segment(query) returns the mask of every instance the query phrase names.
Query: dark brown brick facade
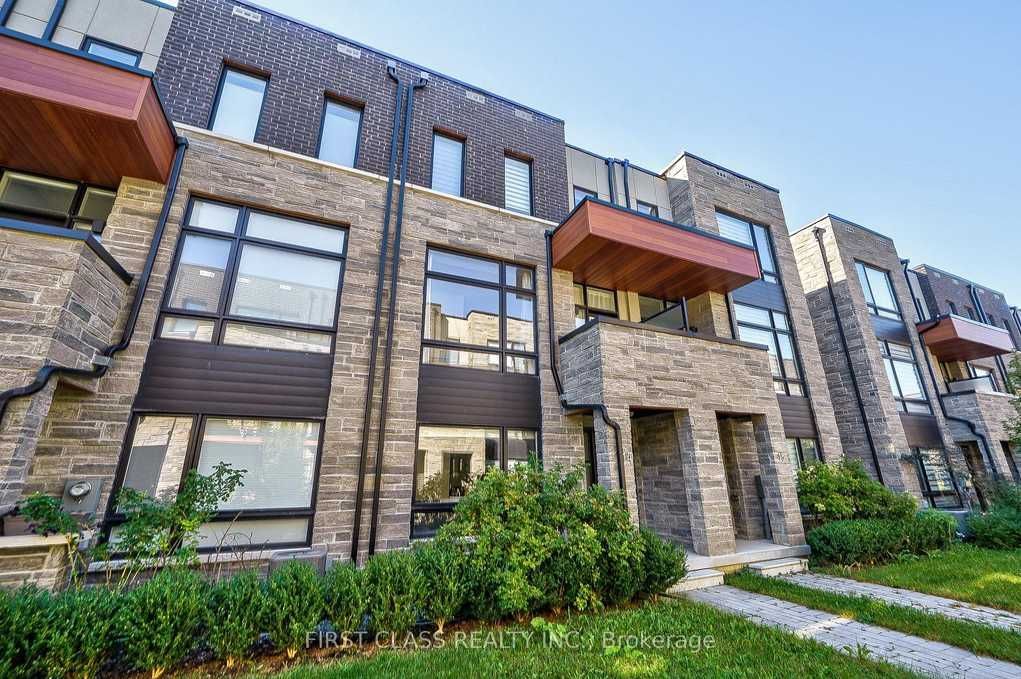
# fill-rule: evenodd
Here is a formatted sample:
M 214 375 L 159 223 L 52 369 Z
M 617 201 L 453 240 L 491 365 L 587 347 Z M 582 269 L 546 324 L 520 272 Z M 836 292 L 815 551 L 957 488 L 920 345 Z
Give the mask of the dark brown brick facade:
M 218 0 L 184 0 L 179 4 L 157 71 L 157 80 L 171 119 L 204 128 L 208 125 L 224 63 L 268 75 L 268 85 L 255 142 L 310 156 L 316 156 L 325 95 L 351 100 L 364 106 L 356 167 L 382 175 L 387 172 L 395 90 L 394 83 L 386 74 L 388 56 L 320 30 L 241 3 Z M 557 222 L 567 213 L 567 185 L 563 122 L 554 118 L 431 72 L 430 84 L 416 94 L 408 170 L 411 183 L 430 186 L 433 129 L 439 128 L 465 138 L 464 197 L 500 207 L 504 206 L 504 157 L 508 153 L 532 159 L 534 215 Z M 399 72 L 405 78 L 417 77 L 420 68 L 400 63 Z M 234 14 L 235 6 L 259 17 L 259 22 Z

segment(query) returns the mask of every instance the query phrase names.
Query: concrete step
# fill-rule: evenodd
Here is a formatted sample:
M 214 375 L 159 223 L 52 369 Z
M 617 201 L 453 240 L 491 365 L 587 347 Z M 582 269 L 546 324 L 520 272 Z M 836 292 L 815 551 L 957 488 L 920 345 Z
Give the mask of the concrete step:
M 723 572 L 713 569 L 702 569 L 689 572 L 686 577 L 670 588 L 667 592 L 668 595 L 679 595 L 689 591 L 721 585 L 724 583 L 724 576 Z
M 748 565 L 749 570 L 756 574 L 769 577 L 804 572 L 807 570 L 807 559 L 791 557 L 793 558 L 786 558 L 755 562 Z

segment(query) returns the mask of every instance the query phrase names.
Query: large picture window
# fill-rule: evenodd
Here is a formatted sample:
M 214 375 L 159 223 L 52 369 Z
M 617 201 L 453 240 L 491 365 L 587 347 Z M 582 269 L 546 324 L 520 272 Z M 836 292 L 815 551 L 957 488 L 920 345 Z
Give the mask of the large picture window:
M 858 276 L 870 313 L 886 318 L 901 319 L 901 315 L 894 291 L 888 272 L 872 267 L 861 262 L 856 262 L 856 268 Z
M 941 509 L 956 509 L 963 505 L 954 485 L 950 470 L 946 463 L 942 449 L 916 448 L 912 450 L 916 461 L 919 479 L 924 496 L 931 507 Z
M 116 191 L 86 184 L 59 180 L 32 174 L 0 169 L 0 216 L 26 221 L 89 231 L 100 235 L 111 212 L 116 198 Z
M 763 280 L 770 283 L 779 283 L 777 268 L 772 248 L 772 242 L 768 229 L 763 226 L 731 215 L 717 210 L 716 217 L 720 235 L 755 248 Z
M 896 401 L 900 410 L 911 413 L 931 414 L 931 409 L 925 394 L 919 369 L 910 346 L 887 341 L 880 341 L 881 351 L 886 372 Z
M 212 131 L 222 133 L 244 141 L 254 141 L 261 115 L 267 82 L 265 78 L 234 69 L 224 68 L 209 126 Z
M 203 199 L 193 200 L 186 215 L 174 270 L 163 306 L 158 335 L 164 339 L 209 342 L 232 345 L 328 354 L 333 344 L 347 233 L 343 228 L 295 219 Z
M 423 332 L 422 363 L 515 373 L 536 374 L 537 370 L 534 276 L 534 269 L 457 253 L 431 249 L 428 251 Z
M 797 396 L 804 396 L 803 383 L 794 349 L 794 340 L 791 333 L 788 315 L 779 311 L 766 309 L 743 304 L 734 304 L 734 311 L 740 340 L 765 345 L 768 349 L 775 390 L 778 394 Z

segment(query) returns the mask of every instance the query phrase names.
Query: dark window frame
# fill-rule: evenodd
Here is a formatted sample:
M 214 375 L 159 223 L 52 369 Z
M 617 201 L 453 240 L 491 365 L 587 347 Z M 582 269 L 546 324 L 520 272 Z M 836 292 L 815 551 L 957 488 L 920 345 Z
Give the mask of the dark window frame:
M 434 128 L 432 132 L 432 142 L 430 146 L 429 179 L 429 188 L 444 195 L 465 198 L 466 178 L 467 148 L 467 137 L 439 128 Z M 457 142 L 461 145 L 461 158 L 460 191 L 458 194 L 450 194 L 435 188 L 433 184 L 435 165 L 435 157 L 436 137 L 443 137 L 449 140 Z
M 90 188 L 112 193 L 116 196 L 118 188 L 78 181 L 74 181 L 39 173 L 19 170 L 4 166 L 0 166 L 0 179 L 7 173 L 11 173 L 64 183 L 77 187 L 68 212 L 64 219 L 42 212 L 13 207 L 0 207 L 0 217 L 10 216 L 9 218 L 40 224 L 45 224 L 64 228 L 73 229 L 86 194 Z M 105 227 L 105 221 L 101 223 L 93 222 L 91 231 L 97 235 L 101 234 Z
M 235 72 L 263 80 L 264 87 L 255 129 L 251 140 L 241 140 L 256 144 L 262 124 L 266 105 L 269 95 L 270 76 L 267 72 L 237 64 L 229 61 L 222 64 L 218 83 L 215 91 L 211 109 L 205 128 L 212 131 L 220 105 L 224 86 L 228 72 Z M 215 134 L 224 134 L 218 132 Z
M 801 364 L 797 341 L 792 326 L 791 314 L 786 311 L 740 302 L 734 302 L 734 323 L 739 331 L 742 326 L 761 331 L 772 333 L 774 342 L 777 348 L 777 357 L 781 376 L 773 376 L 774 387 L 778 382 L 783 382 L 784 388 L 782 395 L 801 397 L 805 397 L 805 389 L 804 366 Z M 785 335 L 790 341 L 794 361 L 801 376 L 797 378 L 788 377 L 783 357 L 780 351 L 780 343 L 778 335 Z M 770 320 L 770 326 L 738 320 L 737 315 L 737 309 L 740 305 L 766 312 Z M 773 314 L 782 314 L 787 320 L 787 329 L 782 329 L 777 327 L 773 318 Z M 791 393 L 791 384 L 799 385 L 801 393 L 796 395 Z M 778 390 L 777 394 L 782 394 Z
M 863 286 L 862 290 L 869 313 L 876 316 L 893 320 L 903 320 L 903 315 L 894 285 L 892 276 L 888 270 L 877 267 L 860 260 L 855 260 L 856 274 L 859 280 L 859 284 Z M 892 309 L 880 306 L 876 303 L 870 280 L 867 275 L 868 269 L 883 274 L 887 281 L 895 307 Z M 860 265 L 863 269 L 866 275 L 862 276 L 857 269 Z
M 537 376 L 540 369 L 538 351 L 538 325 L 539 313 L 536 286 L 537 276 L 535 267 L 477 254 L 441 247 L 428 246 L 426 254 L 423 287 L 421 345 L 419 359 L 420 365 L 431 365 L 450 369 L 477 370 L 482 369 L 463 366 L 449 366 L 441 364 L 424 362 L 424 348 L 429 347 L 450 350 L 457 350 L 498 355 L 500 360 L 500 370 L 487 372 L 506 374 Z M 496 290 L 499 297 L 499 347 L 477 345 L 425 338 L 428 299 L 426 288 L 430 279 Z M 533 302 L 533 345 L 536 349 L 532 352 L 508 348 L 506 327 L 508 318 L 506 304 L 506 293 L 522 294 L 530 296 Z M 429 255 L 433 251 L 483 260 L 499 265 L 498 283 L 429 270 Z M 532 274 L 533 288 L 525 288 L 506 284 L 506 270 L 508 266 L 529 270 Z M 535 372 L 527 373 L 507 371 L 507 357 L 519 357 L 533 360 L 536 367 Z
M 274 328 L 322 333 L 330 336 L 330 356 L 334 354 L 347 259 L 350 231 L 347 226 L 307 219 L 200 195 L 190 195 L 178 237 L 173 259 L 158 312 L 154 333 L 154 341 L 169 342 L 195 342 L 199 340 L 161 337 L 163 321 L 168 316 L 214 321 L 212 340 L 201 343 L 223 346 L 223 336 L 229 322 Z M 256 246 L 338 261 L 340 266 L 334 311 L 333 323 L 328 326 L 312 325 L 237 315 L 229 312 L 244 243 Z M 188 234 L 231 242 L 223 277 L 223 285 L 215 312 L 174 308 L 170 306 L 170 299 Z M 270 215 L 322 227 L 332 228 L 345 232 L 341 254 L 247 236 L 248 219 L 253 212 Z M 233 233 L 229 233 L 189 225 L 196 201 L 238 209 Z M 274 349 L 266 347 L 250 347 L 261 350 L 294 352 L 289 349 Z
M 950 479 L 951 490 L 947 491 L 934 490 L 931 485 L 925 467 L 924 459 L 921 454 L 922 447 L 911 447 L 912 456 L 918 480 L 923 497 L 931 508 L 945 510 L 960 509 L 964 507 L 963 501 L 956 487 L 953 471 L 950 465 L 943 459 L 944 468 Z M 939 507 L 936 503 L 936 498 L 951 497 L 956 498 L 956 505 Z M 928 450 L 937 450 L 944 452 L 942 448 L 924 448 Z
M 932 415 L 932 408 L 917 357 L 912 346 L 887 340 L 879 340 L 881 357 L 884 362 L 889 361 L 911 365 L 914 369 L 922 394 L 922 399 L 910 398 L 905 398 L 896 370 L 890 370 L 894 381 L 891 385 L 892 394 L 900 412 L 922 415 Z M 890 344 L 908 348 L 913 356 L 911 361 L 893 356 L 889 349 Z M 907 404 L 924 405 L 927 409 L 927 413 L 909 410 Z
M 327 92 L 324 97 L 320 118 L 320 122 L 316 148 L 316 158 L 325 162 L 331 162 L 321 158 L 323 138 L 323 134 L 325 130 L 326 115 L 330 104 L 338 105 L 353 110 L 357 110 L 359 114 L 358 127 L 356 134 L 354 151 L 352 161 L 351 168 L 357 168 L 362 145 L 362 138 L 365 114 L 365 104 L 334 95 Z
M 529 216 L 534 216 L 535 198 L 535 189 L 534 160 L 529 157 L 509 151 L 505 151 L 504 156 L 504 208 L 516 214 L 526 214 Z M 506 206 L 507 179 L 506 174 L 506 164 L 507 158 L 526 165 L 528 170 L 528 188 L 529 206 L 527 214 Z
M 127 64 L 134 68 L 138 68 L 143 54 L 139 51 L 124 47 L 114 43 L 89 36 L 85 36 L 81 45 L 80 50 L 94 57 L 123 66 L 123 62 L 118 62 L 103 56 L 95 54 L 89 51 L 90 47 L 95 44 L 134 57 L 134 64 Z
M 807 464 L 817 464 L 823 462 L 819 456 L 819 450 L 818 439 L 814 437 L 788 437 L 787 442 L 794 442 L 799 461 L 799 465 L 796 471 L 806 468 L 806 463 L 804 449 L 804 441 L 813 441 L 815 445 L 816 457 Z
M 658 205 L 639 200 L 636 199 L 636 211 L 647 216 L 659 218 L 659 209 Z M 649 212 L 643 212 L 641 208 L 644 207 L 648 208 Z
M 753 220 L 718 206 L 714 206 L 714 214 L 721 214 L 747 224 L 750 241 L 750 247 L 754 250 L 760 271 L 759 279 L 767 283 L 780 285 L 780 272 L 771 232 L 769 226 L 760 222 Z M 760 256 L 758 232 L 756 226 L 765 233 L 765 241 L 764 246 L 772 259 L 773 270 L 766 271 Z
M 583 305 L 574 304 L 576 326 L 581 327 L 577 323 L 579 310 L 585 314 L 585 323 L 593 320 L 598 317 L 620 319 L 620 310 L 617 298 L 617 291 L 612 289 L 603 288 L 582 283 L 576 283 L 573 285 L 582 287 L 583 293 Z M 589 289 L 591 288 L 603 292 L 611 292 L 614 303 L 614 311 L 612 314 L 605 310 L 590 306 L 589 301 Z
M 598 192 L 583 187 L 575 184 L 572 189 L 572 198 L 573 202 L 572 209 L 582 202 L 586 198 L 590 198 L 598 201 Z M 577 197 L 579 192 L 586 194 L 580 201 Z

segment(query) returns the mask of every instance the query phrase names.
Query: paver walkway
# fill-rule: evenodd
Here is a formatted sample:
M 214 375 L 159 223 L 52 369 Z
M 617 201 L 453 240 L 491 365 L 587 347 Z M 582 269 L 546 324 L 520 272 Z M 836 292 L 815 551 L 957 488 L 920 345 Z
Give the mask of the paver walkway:
M 844 652 L 857 652 L 863 648 L 867 649 L 867 657 L 883 660 L 919 673 L 933 676 L 975 679 L 1021 679 L 1021 666 L 977 655 L 959 648 L 871 625 L 867 625 L 832 614 L 808 608 L 785 601 L 724 585 L 688 592 L 689 598 L 747 618 L 757 623 L 788 630 L 802 637 L 813 639 Z
M 1021 632 L 1021 615 L 993 608 L 971 604 L 928 594 L 845 578 L 813 573 L 799 573 L 780 577 L 786 581 L 806 587 L 852 596 L 864 596 L 882 600 L 892 604 L 921 609 L 926 612 Z

